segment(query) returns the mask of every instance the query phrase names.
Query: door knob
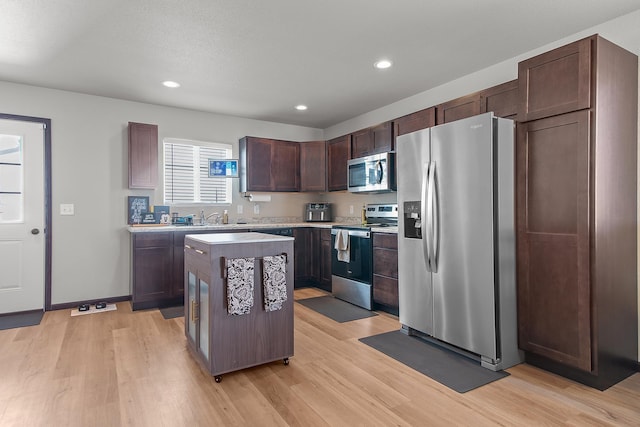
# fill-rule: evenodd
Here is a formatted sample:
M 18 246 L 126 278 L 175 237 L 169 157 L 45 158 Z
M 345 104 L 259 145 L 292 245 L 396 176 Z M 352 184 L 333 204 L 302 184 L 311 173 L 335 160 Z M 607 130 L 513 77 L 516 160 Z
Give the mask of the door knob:
M 34 228 L 31 230 L 31 234 L 35 235 L 39 234 L 40 231 L 38 230 L 40 229 Z

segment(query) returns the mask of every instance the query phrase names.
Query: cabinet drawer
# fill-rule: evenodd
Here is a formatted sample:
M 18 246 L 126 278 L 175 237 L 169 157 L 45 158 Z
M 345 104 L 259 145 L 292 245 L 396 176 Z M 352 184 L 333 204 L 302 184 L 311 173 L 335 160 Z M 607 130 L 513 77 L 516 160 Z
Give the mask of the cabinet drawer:
M 152 232 L 150 233 L 140 233 L 134 235 L 134 244 L 135 248 L 148 247 L 164 247 L 172 245 L 172 233 L 164 232 L 160 233 Z
M 398 258 L 397 251 L 393 250 L 373 247 L 373 273 L 376 274 L 394 278 L 397 278 L 398 274 Z
M 373 246 L 378 247 L 390 249 L 397 249 L 397 234 L 389 233 L 373 233 Z
M 375 303 L 397 308 L 399 304 L 398 299 L 398 281 L 395 279 L 374 274 L 373 279 L 373 298 Z

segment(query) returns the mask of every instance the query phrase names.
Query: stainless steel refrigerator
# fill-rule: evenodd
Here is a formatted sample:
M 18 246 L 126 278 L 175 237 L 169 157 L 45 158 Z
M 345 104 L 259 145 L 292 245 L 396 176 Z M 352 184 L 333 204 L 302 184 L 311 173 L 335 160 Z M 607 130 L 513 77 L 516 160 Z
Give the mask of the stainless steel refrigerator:
M 425 335 L 478 358 L 483 366 L 495 371 L 521 363 L 521 354 L 517 348 L 517 334 L 515 266 L 514 193 L 514 122 L 487 113 L 397 137 L 396 147 L 399 219 L 398 246 L 399 317 L 404 332 L 411 334 Z

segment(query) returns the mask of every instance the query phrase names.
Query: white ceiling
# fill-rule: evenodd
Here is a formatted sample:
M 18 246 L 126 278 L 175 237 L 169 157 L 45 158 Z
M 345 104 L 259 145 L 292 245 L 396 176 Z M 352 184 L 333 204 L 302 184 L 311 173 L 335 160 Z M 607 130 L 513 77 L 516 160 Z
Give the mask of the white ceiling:
M 325 128 L 431 88 L 622 15 L 640 9 L 640 0 L 251 0 L 0 0 L 0 80 L 130 100 L 319 128 Z M 392 60 L 395 67 L 383 71 L 374 69 L 373 62 L 382 57 Z M 182 83 L 179 89 L 167 89 L 160 84 L 166 79 Z M 293 110 L 300 103 L 310 106 L 306 113 Z

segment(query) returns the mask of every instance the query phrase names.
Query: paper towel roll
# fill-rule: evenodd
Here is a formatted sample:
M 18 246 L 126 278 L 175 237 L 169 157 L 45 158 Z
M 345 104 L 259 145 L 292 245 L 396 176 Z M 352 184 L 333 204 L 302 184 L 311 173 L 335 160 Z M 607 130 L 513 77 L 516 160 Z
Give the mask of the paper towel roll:
M 257 195 L 249 194 L 248 199 L 249 197 L 249 201 L 254 202 L 270 202 L 271 200 L 271 196 L 269 195 Z

